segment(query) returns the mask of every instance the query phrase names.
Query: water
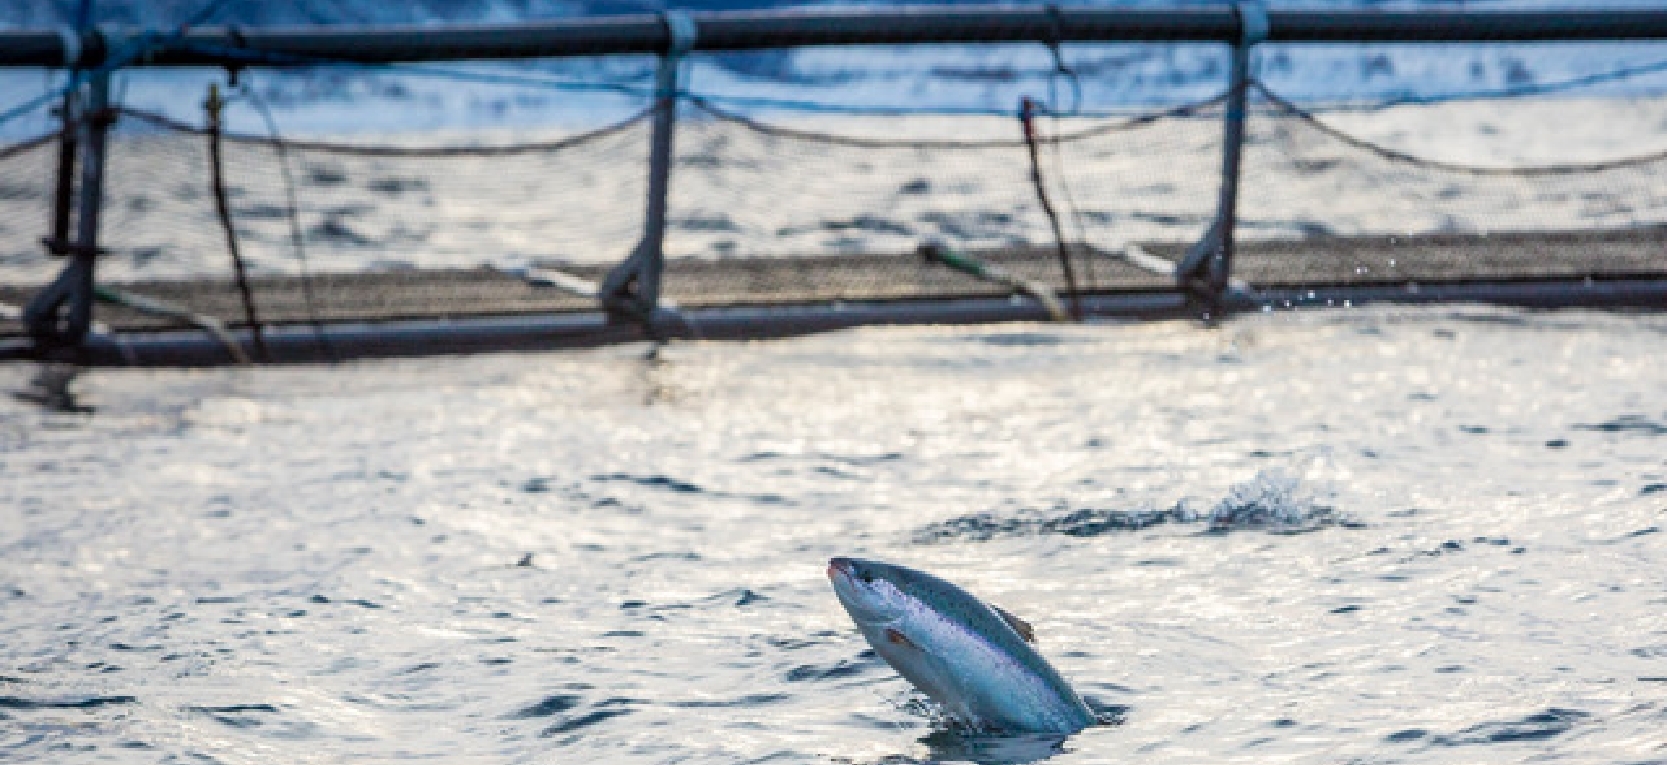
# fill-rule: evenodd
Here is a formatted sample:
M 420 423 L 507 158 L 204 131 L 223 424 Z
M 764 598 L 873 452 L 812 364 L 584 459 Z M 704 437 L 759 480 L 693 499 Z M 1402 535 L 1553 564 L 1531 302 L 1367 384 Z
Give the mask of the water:
M 68 384 L 78 414 L 7 396 L 0 414 L 0 760 L 70 762 L 912 762 L 926 760 L 1093 762 L 1667 762 L 1667 414 L 1666 317 L 1449 307 L 1256 314 L 1212 330 L 1188 324 L 871 329 L 774 342 L 677 344 L 646 361 L 643 347 L 257 370 L 89 372 Z M 867 650 L 824 580 L 825 559 L 838 553 L 891 560 L 935 571 L 1035 624 L 1043 653 L 1112 721 L 1065 740 L 968 739 L 933 725 L 930 706 Z M 26 393 L 37 369 L 0 366 L 0 387 Z

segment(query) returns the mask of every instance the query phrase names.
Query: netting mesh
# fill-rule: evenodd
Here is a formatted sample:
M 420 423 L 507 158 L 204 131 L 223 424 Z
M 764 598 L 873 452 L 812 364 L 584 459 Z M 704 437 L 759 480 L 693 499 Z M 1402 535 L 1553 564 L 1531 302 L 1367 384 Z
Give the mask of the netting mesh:
M 3 281 L 32 282 L 47 278 L 49 263 L 40 240 L 51 233 L 52 200 L 56 183 L 56 166 L 59 144 L 55 134 L 6 143 L 0 140 L 0 271 L 8 275 Z
M 592 263 L 614 263 L 625 256 L 641 231 L 647 131 L 641 119 L 598 131 L 517 137 L 517 141 L 434 148 L 403 143 L 324 144 L 285 142 L 307 259 L 316 271 L 472 268 L 553 259 Z M 212 198 L 208 137 L 174 123 L 142 119 L 133 120 L 154 129 L 148 134 L 117 133 L 111 143 L 105 213 L 113 257 L 104 268 L 114 279 L 205 276 L 220 271 L 227 246 Z M 223 167 L 232 214 L 253 273 L 294 274 L 301 267 L 292 244 L 285 173 L 277 142 L 241 137 L 223 142 Z
M 901 296 L 920 290 L 982 292 L 1002 289 L 951 272 L 938 273 L 911 255 L 922 242 L 936 240 L 960 251 L 1002 263 L 1032 280 L 1063 286 L 1053 250 L 1056 240 L 1033 187 L 1029 154 L 1017 118 L 976 117 L 844 118 L 797 125 L 749 120 L 709 108 L 680 123 L 666 248 L 669 255 L 712 259 L 815 258 L 816 265 L 779 273 L 771 288 L 805 298 L 826 294 L 836 297 Z M 1114 264 L 1107 255 L 1132 238 L 1185 239 L 1206 227 L 1214 199 L 1221 129 L 1212 105 L 1167 119 L 1040 119 L 1042 175 L 1057 207 L 1070 210 L 1063 221 L 1085 288 L 1106 288 Z M 685 301 L 709 302 L 714 284 L 704 271 L 670 272 L 667 290 Z M 843 133 L 826 132 L 829 124 L 841 125 Z
M 912 254 L 930 240 L 1060 290 L 1066 283 L 1055 249 L 1062 234 L 1083 290 L 1163 290 L 1174 286 L 1161 261 L 1175 261 L 1212 223 L 1221 176 L 1224 102 L 1221 96 L 1137 116 L 1037 117 L 1042 184 L 1061 217 L 1058 235 L 1041 208 L 1019 119 L 975 110 L 877 116 L 686 94 L 679 109 L 668 208 L 664 294 L 685 306 L 1006 293 L 1012 285 L 981 280 Z M 1640 145 L 1667 121 L 1667 97 L 1575 94 L 1310 111 L 1254 84 L 1239 198 L 1235 275 L 1257 285 L 1662 273 L 1667 194 L 1667 145 Z M 431 91 L 447 113 L 463 109 L 468 124 L 497 124 L 477 118 L 528 108 L 542 120 L 520 126 L 363 134 L 341 141 L 271 139 L 243 124 L 222 139 L 223 169 L 236 233 L 263 300 L 290 300 L 290 320 L 301 310 L 274 285 L 305 270 L 320 276 L 326 317 L 595 309 L 594 299 L 529 291 L 521 266 L 554 267 L 593 281 L 629 254 L 643 236 L 651 127 L 647 112 L 609 122 L 647 99 L 639 91 L 582 97 L 492 80 L 481 92 Z M 212 194 L 209 137 L 198 122 L 130 108 L 110 135 L 99 272 L 105 282 L 192 283 L 173 294 L 224 302 L 205 309 L 232 319 L 226 239 Z M 38 243 L 48 233 L 57 142 L 47 136 L 0 145 L 0 284 L 32 285 L 47 281 L 61 264 Z M 1226 75 L 1212 53 L 1183 90 L 1190 96 Z M 395 67 L 367 79 L 407 103 L 406 73 Z M 362 73 L 318 68 L 307 82 L 351 89 Z M 760 54 L 725 64 L 736 78 L 781 62 Z M 773 76 L 838 78 L 802 62 Z M 1031 52 L 1020 63 L 1048 75 L 1046 55 Z M 1028 74 L 998 86 L 1009 90 L 1040 81 Z M 1135 65 L 1112 55 L 1105 71 Z M 366 115 L 378 126 L 398 122 L 387 115 Z M 584 128 L 549 128 L 576 119 Z
M 1667 115 L 1667 103 L 1657 101 L 1549 99 L 1480 105 L 1470 102 L 1397 107 L 1367 114 L 1305 115 L 1289 104 L 1258 96 L 1247 142 L 1244 186 L 1252 191 L 1243 198 L 1241 214 L 1255 230 L 1313 235 L 1380 233 L 1473 233 L 1627 227 L 1667 222 L 1666 156 L 1616 162 L 1608 160 L 1652 149 L 1630 141 L 1609 152 L 1582 145 L 1561 122 L 1657 119 Z M 1401 157 L 1381 155 L 1326 130 L 1327 125 L 1350 134 L 1372 131 L 1408 147 Z M 1498 124 L 1515 122 L 1533 125 L 1527 141 L 1484 143 L 1477 138 L 1499 133 Z M 1650 133 L 1635 126 L 1612 126 L 1635 137 Z M 1435 131 L 1435 135 L 1413 135 L 1417 129 Z
M 1240 201 L 1240 276 L 1254 283 L 1334 283 L 1340 281 L 1598 275 L 1662 270 L 1660 224 L 1667 224 L 1667 156 L 1638 141 L 1667 115 L 1667 98 L 1547 98 L 1400 106 L 1380 110 L 1315 114 L 1258 89 L 1248 127 Z M 1299 257 L 1324 252 L 1329 257 Z

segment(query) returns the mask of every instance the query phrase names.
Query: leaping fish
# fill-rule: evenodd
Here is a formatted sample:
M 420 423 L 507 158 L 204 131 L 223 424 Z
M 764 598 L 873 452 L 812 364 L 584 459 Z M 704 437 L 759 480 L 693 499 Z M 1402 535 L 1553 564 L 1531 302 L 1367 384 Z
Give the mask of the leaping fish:
M 1074 733 L 1096 722 L 1093 712 L 1055 669 L 1031 645 L 1035 637 L 1029 623 L 984 602 L 955 585 L 925 572 L 880 562 L 838 557 L 831 559 L 827 571 L 838 599 L 877 654 L 963 726 L 1013 733 Z

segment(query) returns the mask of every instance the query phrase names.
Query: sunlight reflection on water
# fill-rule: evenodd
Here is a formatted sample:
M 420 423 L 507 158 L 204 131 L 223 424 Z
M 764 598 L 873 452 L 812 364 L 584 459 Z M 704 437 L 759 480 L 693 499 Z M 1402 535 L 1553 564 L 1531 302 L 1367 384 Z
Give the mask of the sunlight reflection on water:
M 651 365 L 637 348 L 248 370 L 88 372 L 61 387 L 90 412 L 21 396 L 0 403 L 0 758 L 53 761 L 200 759 L 229 762 L 381 760 L 687 762 L 1144 761 L 1246 758 L 1328 763 L 1351 759 L 1617 762 L 1659 759 L 1667 716 L 1664 537 L 1667 370 L 1655 359 L 1667 325 L 1661 317 L 1452 307 L 1250 315 L 1211 331 L 1189 324 L 872 329 L 765 343 L 672 345 Z M 866 649 L 826 587 L 824 561 L 841 553 L 893 560 L 936 572 L 1035 624 L 1041 651 L 1089 698 L 1122 721 L 1057 742 L 971 739 L 937 730 L 903 681 Z M 8 390 L 29 392 L 37 369 L 0 366 Z

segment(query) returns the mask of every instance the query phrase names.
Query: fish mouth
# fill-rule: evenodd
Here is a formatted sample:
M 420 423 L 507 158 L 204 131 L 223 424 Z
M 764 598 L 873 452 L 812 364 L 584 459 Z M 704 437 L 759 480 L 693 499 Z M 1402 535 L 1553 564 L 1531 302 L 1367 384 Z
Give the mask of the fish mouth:
M 830 579 L 837 581 L 841 576 L 849 580 L 853 575 L 854 569 L 850 559 L 842 557 L 836 557 L 829 560 L 827 567 L 827 574 Z

